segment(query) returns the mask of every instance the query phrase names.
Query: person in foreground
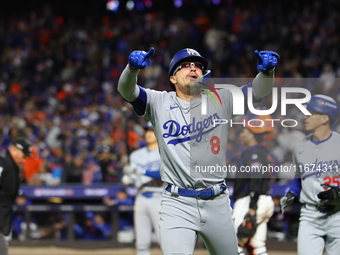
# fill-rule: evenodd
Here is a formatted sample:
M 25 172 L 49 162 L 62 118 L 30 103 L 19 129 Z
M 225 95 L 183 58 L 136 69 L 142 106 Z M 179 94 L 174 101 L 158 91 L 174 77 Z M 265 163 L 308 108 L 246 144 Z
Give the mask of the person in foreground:
M 158 143 L 161 159 L 161 178 L 166 184 L 162 195 L 160 215 L 160 242 L 163 255 L 189 255 L 193 253 L 195 247 L 197 235 L 201 236 L 210 254 L 215 255 L 237 255 L 237 238 L 230 205 L 229 195 L 225 181 L 226 173 L 210 173 L 196 171 L 201 167 L 216 166 L 225 166 L 226 144 L 230 125 L 214 125 L 214 120 L 219 119 L 231 120 L 233 116 L 233 97 L 231 91 L 227 89 L 214 90 L 214 97 L 220 99 L 217 106 L 213 98 L 207 96 L 206 115 L 201 115 L 202 98 L 207 95 L 207 91 L 202 89 L 201 82 L 210 72 L 208 68 L 208 61 L 195 50 L 188 48 L 178 51 L 173 57 L 169 65 L 168 76 L 172 92 L 161 92 L 150 89 L 145 89 L 137 85 L 137 77 L 140 69 L 146 68 L 152 63 L 150 59 L 155 49 L 151 48 L 148 52 L 142 51 L 134 51 L 130 54 L 127 65 L 120 77 L 118 84 L 118 90 L 125 99 L 130 102 L 137 114 L 146 118 L 152 123 Z M 271 91 L 274 81 L 274 70 L 279 57 L 277 53 L 270 51 L 254 51 L 258 61 L 259 73 L 251 83 L 244 86 L 241 91 L 246 95 L 248 86 L 253 88 L 253 97 L 257 100 L 262 98 Z

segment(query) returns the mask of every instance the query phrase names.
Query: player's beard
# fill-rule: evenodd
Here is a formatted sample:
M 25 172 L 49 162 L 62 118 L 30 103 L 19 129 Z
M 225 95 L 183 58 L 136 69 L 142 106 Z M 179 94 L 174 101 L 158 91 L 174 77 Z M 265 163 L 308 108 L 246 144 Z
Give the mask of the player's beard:
M 201 91 L 201 87 L 202 87 L 200 83 L 196 81 L 190 81 L 188 85 L 188 86 L 190 90 L 190 96 L 194 98 L 196 98 L 200 96 L 202 89 Z

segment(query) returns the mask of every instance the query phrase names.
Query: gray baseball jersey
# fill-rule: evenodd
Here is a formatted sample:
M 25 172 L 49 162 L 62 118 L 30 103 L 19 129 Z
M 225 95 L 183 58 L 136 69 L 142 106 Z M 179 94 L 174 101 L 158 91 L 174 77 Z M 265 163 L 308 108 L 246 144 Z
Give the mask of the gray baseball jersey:
M 153 125 L 162 158 L 161 175 L 163 181 L 176 186 L 188 189 L 198 189 L 208 187 L 218 183 L 223 183 L 227 173 L 198 175 L 194 172 L 196 166 L 208 166 L 214 164 L 225 166 L 226 147 L 229 125 L 214 125 L 214 120 L 222 118 L 228 120 L 232 119 L 232 105 L 233 99 L 230 90 L 221 90 L 217 91 L 223 104 L 215 106 L 211 99 L 207 96 L 207 115 L 200 115 L 201 97 L 189 103 L 177 97 L 175 92 L 159 92 L 152 90 L 140 88 L 140 95 L 146 98 L 145 116 Z M 237 255 L 237 241 L 234 224 L 232 217 L 228 192 L 215 198 L 206 201 L 184 196 L 172 196 L 169 191 L 164 191 L 162 198 L 160 214 L 160 238 L 163 255 L 180 254 L 192 254 L 196 241 L 196 234 L 200 233 L 211 255 Z
M 338 147 L 340 143 L 340 136 L 337 132 L 332 132 L 330 137 L 324 141 L 318 142 L 312 140 L 312 134 L 297 142 L 293 151 L 293 158 L 298 176 L 300 176 L 301 187 L 296 187 L 292 186 L 291 189 L 296 190 L 301 189 L 300 196 L 300 201 L 302 204 L 299 227 L 298 238 L 298 255 L 322 255 L 325 247 L 328 255 L 335 255 L 339 254 L 340 248 L 340 205 L 338 200 L 331 204 L 337 205 L 334 210 L 328 213 L 319 212 L 316 206 L 320 205 L 323 202 L 316 196 L 325 189 L 320 184 L 326 184 L 339 186 L 340 178 L 339 168 L 340 154 Z
M 327 184 L 339 186 L 340 184 L 340 150 L 337 149 L 340 143 L 340 135 L 333 131 L 331 135 L 326 141 L 318 142 L 311 140 L 312 134 L 309 135 L 297 142 L 293 150 L 293 159 L 297 175 L 301 177 L 301 185 L 300 202 L 304 204 L 319 205 L 322 201 L 317 197 L 318 193 L 325 190 L 320 184 Z
M 227 173 L 216 173 L 203 176 L 199 175 L 195 176 L 196 170 L 196 166 L 201 167 L 212 165 L 225 165 L 226 145 L 230 124 L 214 125 L 214 120 L 219 119 L 225 119 L 230 120 L 232 116 L 232 105 L 233 99 L 230 91 L 223 89 L 217 91 L 222 100 L 222 105 L 216 106 L 212 100 L 208 97 L 207 115 L 201 115 L 201 97 L 189 103 L 177 97 L 175 92 L 159 92 L 149 89 L 145 89 L 147 96 L 147 104 L 145 117 L 152 122 L 158 142 L 162 158 L 161 175 L 163 181 L 181 187 L 193 189 L 202 188 L 217 183 L 223 182 Z
M 130 156 L 130 163 L 146 171 L 146 170 L 155 171 L 159 171 L 161 163 L 160 162 L 160 157 L 158 149 L 155 149 L 151 151 L 146 147 L 143 147 L 143 148 L 133 151 Z M 136 176 L 135 181 L 135 185 L 139 190 L 142 186 L 142 190 L 139 192 L 161 192 L 163 188 L 161 186 L 155 187 L 157 186 L 148 186 L 144 184 L 146 184 L 153 180 L 153 178 L 148 176 L 142 175 L 141 174 Z

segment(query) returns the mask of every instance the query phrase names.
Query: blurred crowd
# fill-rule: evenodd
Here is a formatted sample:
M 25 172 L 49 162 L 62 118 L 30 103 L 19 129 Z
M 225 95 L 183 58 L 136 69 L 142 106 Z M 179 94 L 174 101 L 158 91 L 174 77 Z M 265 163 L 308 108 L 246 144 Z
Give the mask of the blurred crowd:
M 221 1 L 220 5 L 195 6 L 187 1 L 181 8 L 135 10 L 104 13 L 100 19 L 93 19 L 89 13 L 80 20 L 60 15 L 49 5 L 29 10 L 23 15 L 13 15 L 8 18 L 3 18 L 0 27 L 0 150 L 5 149 L 14 137 L 24 135 L 35 144 L 32 157 L 25 162 L 23 178 L 28 185 L 57 185 L 61 183 L 81 183 L 87 185 L 104 182 L 119 183 L 122 167 L 127 164 L 129 152 L 144 146 L 143 133 L 144 119 L 137 116 L 116 90 L 119 75 L 126 66 L 129 54 L 136 49 L 148 50 L 151 46 L 156 49 L 151 67 L 140 72 L 138 84 L 158 90 L 170 90 L 167 71 L 171 56 L 182 48 L 189 47 L 196 49 L 209 60 L 209 67 L 212 71 L 212 77 L 236 77 L 253 78 L 257 73 L 253 50 L 274 50 L 282 56 L 276 71 L 277 87 L 289 86 L 293 83 L 282 80 L 293 78 L 310 78 L 306 86 L 312 94 L 321 93 L 333 96 L 340 103 L 340 88 L 337 84 L 340 73 L 340 18 L 337 14 L 340 6 L 336 1 L 327 0 L 322 2 L 318 1 L 254 1 Z M 268 145 L 279 164 L 289 164 L 293 142 L 304 135 L 299 109 L 288 108 L 287 117 L 299 120 L 299 125 L 295 128 L 276 127 L 277 137 Z M 234 165 L 242 148 L 238 144 L 238 127 L 231 130 L 227 161 Z M 274 118 L 282 119 L 279 110 L 274 113 Z
M 115 206 L 119 206 L 131 207 L 134 203 L 134 197 L 130 195 L 127 190 L 121 188 L 114 197 L 105 196 L 102 200 L 97 202 L 97 205 L 101 205 L 105 206 L 107 210 L 98 211 L 75 212 L 71 215 L 66 212 L 47 211 L 43 212 L 31 212 L 29 224 L 26 223 L 26 207 L 35 203 L 32 200 L 23 194 L 17 197 L 14 205 L 16 210 L 13 214 L 12 224 L 13 228 L 11 236 L 12 238 L 24 241 L 28 238 L 33 239 L 38 239 L 53 238 L 63 240 L 70 240 L 70 231 L 69 226 L 72 225 L 73 236 L 75 239 L 90 240 L 111 240 L 114 228 L 118 229 L 117 236 L 119 242 L 132 242 L 134 238 L 133 226 L 134 222 L 132 209 L 127 210 L 123 210 L 118 213 L 119 221 L 117 222 L 118 226 L 114 226 L 111 209 Z M 64 201 L 64 204 L 74 204 L 76 202 L 74 201 Z
M 126 65 L 129 54 L 134 50 L 148 50 L 151 46 L 156 49 L 151 66 L 140 72 L 138 83 L 144 87 L 159 90 L 170 90 L 168 78 L 168 66 L 172 55 L 186 47 L 194 48 L 209 60 L 212 77 L 253 78 L 257 73 L 253 50 L 272 50 L 278 52 L 281 57 L 276 73 L 276 87 L 306 87 L 313 94 L 321 93 L 331 96 L 340 104 L 340 86 L 338 86 L 340 74 L 340 17 L 340 4 L 336 0 L 270 1 L 230 1 L 220 1 L 221 5 L 214 5 L 209 1 L 184 1 L 183 7 L 175 8 L 170 1 L 161 1 L 168 7 L 128 11 L 122 7 L 117 13 L 105 12 L 98 18 L 91 15 L 89 10 L 82 10 L 85 15 L 80 19 L 58 13 L 50 4 L 25 10 L 25 14 L 15 13 L 0 18 L 0 151 L 6 149 L 13 137 L 24 136 L 34 143 L 32 158 L 27 158 L 23 166 L 23 182 L 29 185 L 56 185 L 70 183 L 89 185 L 96 183 L 119 183 L 130 152 L 145 145 L 143 137 L 146 120 L 137 116 L 129 104 L 125 102 L 116 89 L 119 76 Z M 303 114 L 295 107 L 287 107 L 287 116 L 282 116 L 279 106 L 272 116 L 277 119 L 290 118 L 299 121 L 296 127 L 276 126 L 276 137 L 268 143 L 275 164 L 289 165 L 291 161 L 291 152 L 294 142 L 305 135 L 302 124 Z M 16 212 L 13 222 L 13 235 L 23 241 L 27 227 L 31 229 L 31 238 L 53 237 L 67 240 L 67 227 L 70 217 L 66 214 L 51 214 L 48 219 L 34 214 L 30 225 L 26 226 L 23 213 Z M 109 219 L 106 214 L 89 212 L 77 215 L 73 228 L 76 239 L 103 240 L 111 238 L 112 230 Z M 295 216 L 286 217 L 276 212 L 268 225 L 274 234 L 287 234 L 296 222 Z M 241 127 L 237 126 L 230 129 L 227 159 L 228 164 L 236 164 L 242 149 L 238 140 Z M 133 198 L 122 191 L 114 198 L 105 198 L 101 203 L 111 207 L 118 203 L 133 205 Z M 121 216 L 119 230 L 130 233 L 133 227 L 132 212 Z M 16 206 L 25 206 L 32 203 L 24 197 L 18 197 Z M 277 175 L 275 182 L 288 183 L 287 176 Z M 261 104 L 267 107 L 271 105 L 270 95 Z M 279 206 L 278 198 L 273 197 L 275 204 Z M 279 240 L 283 236 L 273 236 Z M 340 124 L 335 129 L 340 131 Z

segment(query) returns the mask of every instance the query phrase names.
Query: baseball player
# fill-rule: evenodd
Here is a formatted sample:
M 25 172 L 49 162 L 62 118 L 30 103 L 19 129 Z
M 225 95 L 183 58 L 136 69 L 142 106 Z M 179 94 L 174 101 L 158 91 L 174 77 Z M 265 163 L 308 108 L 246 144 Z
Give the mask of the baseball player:
M 233 111 L 233 98 L 231 92 L 227 89 L 221 89 L 216 92 L 221 100 L 221 105 L 215 105 L 212 98 L 207 97 L 207 115 L 201 116 L 201 109 L 202 97 L 206 92 L 200 88 L 200 81 L 209 74 L 208 61 L 195 50 L 187 48 L 176 53 L 171 60 L 168 74 L 171 87 L 174 91 L 168 92 L 161 92 L 150 89 L 145 89 L 136 84 L 139 70 L 146 68 L 151 64 L 150 58 L 154 51 L 152 47 L 148 52 L 142 51 L 135 51 L 130 54 L 127 66 L 121 74 L 118 84 L 118 90 L 125 99 L 130 102 L 138 114 L 148 119 L 153 124 L 158 143 L 161 159 L 161 178 L 166 184 L 162 197 L 160 215 L 160 238 L 161 248 L 164 255 L 192 254 L 195 246 L 197 234 L 201 236 L 210 254 L 215 255 L 237 255 L 237 240 L 227 188 L 225 182 L 226 173 L 210 173 L 197 177 L 197 167 L 208 167 L 212 165 L 225 166 L 226 147 L 228 132 L 230 125 L 213 125 L 215 119 L 221 118 L 231 120 Z M 277 53 L 270 51 L 255 52 L 258 60 L 258 66 L 259 73 L 251 83 L 243 87 L 242 91 L 246 91 L 249 86 L 253 87 L 253 95 L 255 99 L 260 99 L 270 92 L 274 81 L 274 70 L 279 57 Z
M 245 224 L 244 220 L 246 215 L 254 216 L 255 222 L 255 226 L 251 226 L 250 233 L 242 233 L 240 228 L 238 232 L 239 254 L 245 254 L 243 247 L 251 254 L 258 255 L 267 255 L 266 243 L 267 227 L 267 223 L 274 211 L 274 203 L 269 193 L 270 171 L 263 171 L 265 167 L 268 167 L 271 163 L 268 157 L 269 153 L 263 141 L 272 139 L 275 135 L 274 128 L 271 121 L 267 121 L 272 119 L 270 115 L 263 115 L 259 116 L 253 115 L 246 119 L 246 123 L 250 123 L 249 120 L 251 120 L 251 125 L 247 124 L 240 134 L 241 143 L 247 148 L 241 153 L 238 172 L 234 181 L 233 199 L 235 200 L 233 214 L 235 218 L 235 224 L 237 228 L 241 225 L 244 226 Z
M 298 235 L 298 255 L 322 255 L 325 247 L 327 255 L 339 255 L 340 247 L 340 172 L 339 168 L 340 156 L 339 143 L 340 145 L 340 135 L 330 129 L 336 121 L 339 109 L 335 100 L 328 96 L 318 94 L 313 96 L 306 106 L 311 115 L 305 116 L 305 130 L 311 133 L 296 143 L 293 150 L 293 158 L 296 174 L 289 191 L 280 201 L 282 213 L 297 197 L 302 204 L 300 216 Z
M 134 209 L 134 221 L 136 236 L 136 243 L 137 255 L 150 255 L 150 247 L 152 235 L 152 230 L 154 230 L 158 239 L 159 239 L 159 215 L 161 199 L 161 194 L 163 190 L 163 183 L 160 176 L 160 158 L 157 141 L 154 133 L 152 124 L 149 121 L 145 127 L 144 126 L 145 132 L 144 136 L 146 143 L 146 147 L 133 151 L 130 156 L 130 164 L 123 169 L 125 175 L 122 178 L 123 184 L 128 185 L 134 184 L 138 190 L 138 193 L 136 197 Z

